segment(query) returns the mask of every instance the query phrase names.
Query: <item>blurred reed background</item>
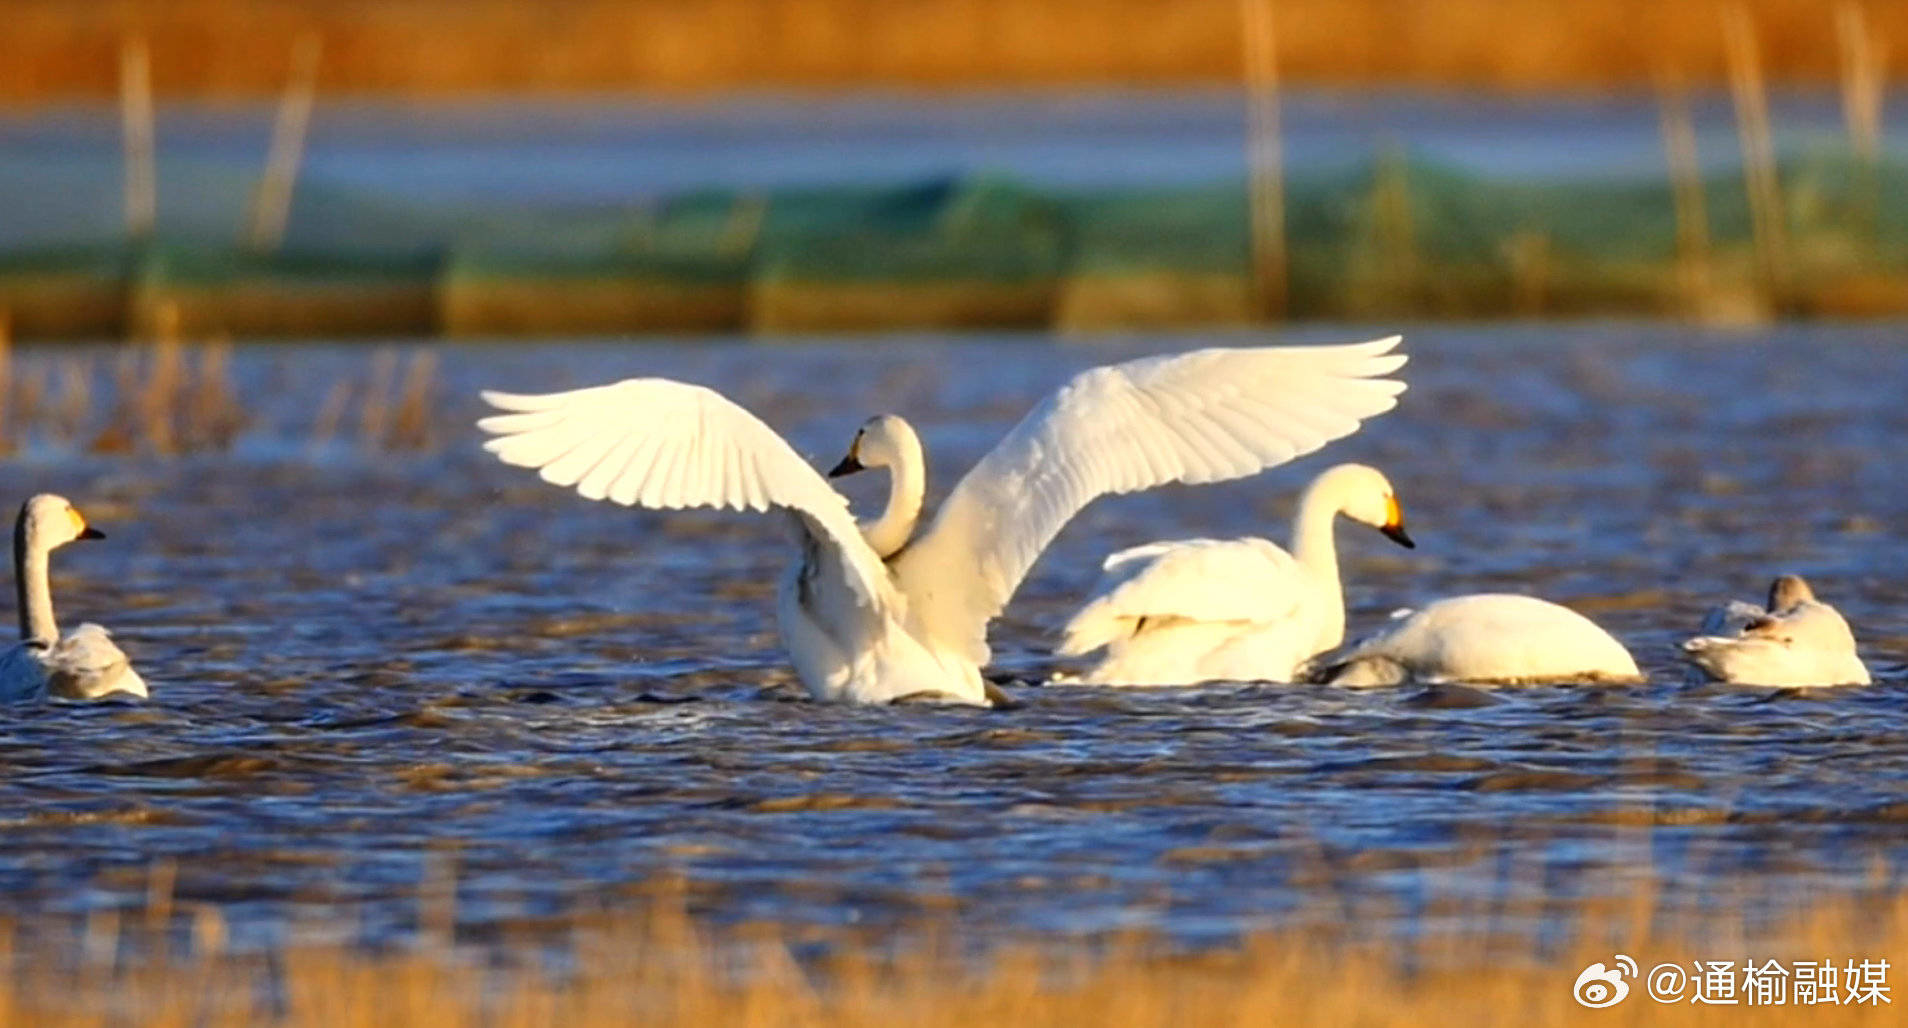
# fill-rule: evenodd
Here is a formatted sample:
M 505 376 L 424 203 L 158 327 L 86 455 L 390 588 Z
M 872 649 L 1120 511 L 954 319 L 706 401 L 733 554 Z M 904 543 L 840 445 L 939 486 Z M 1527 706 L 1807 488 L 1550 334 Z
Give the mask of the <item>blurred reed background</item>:
M 680 0 L 646 3 L 399 0 L 86 3 L 16 0 L 0 43 L 0 96 L 15 108 L 119 100 L 121 231 L 88 226 L 11 240 L 0 223 L 0 300 L 18 337 L 152 338 L 161 309 L 188 335 L 547 335 L 710 332 L 759 334 L 924 328 L 1090 331 L 1280 320 L 1642 315 L 1731 323 L 1908 313 L 1908 164 L 1892 159 L 1884 131 L 1890 39 L 1908 38 L 1908 5 L 1748 0 L 1717 3 L 1247 0 L 1088 3 L 1077 0 Z M 309 131 L 328 103 L 567 94 L 721 97 L 778 90 L 1087 90 L 1110 88 L 1230 88 L 1242 99 L 1240 178 L 1074 189 L 999 172 L 838 188 L 631 188 L 621 204 L 589 208 L 408 198 L 366 187 L 299 189 Z M 1417 88 L 1656 95 L 1664 156 L 1659 174 L 1522 175 L 1447 164 L 1374 137 L 1365 160 L 1327 170 L 1287 168 L 1283 110 L 1294 92 L 1328 86 L 1392 92 Z M 163 190 L 157 108 L 170 101 L 278 97 L 257 170 L 190 168 L 185 205 L 243 210 L 236 230 L 177 220 Z M 1783 147 L 1769 94 L 1803 87 L 1840 97 L 1843 137 Z M 84 189 L 61 154 L 12 166 L 0 150 L 1 200 L 26 214 L 46 191 Z M 1726 94 L 1736 130 L 1733 164 L 1701 152 L 1691 99 Z M 1569 148 L 1571 125 L 1559 118 L 1554 146 Z
M 270 94 L 279 90 L 287 69 L 286 43 L 314 31 L 326 41 L 322 88 L 341 93 L 426 93 L 836 87 L 1228 83 L 1244 75 L 1239 0 L 587 0 L 120 0 L 10 0 L 0 44 L 0 100 L 33 101 L 114 94 L 116 51 L 129 33 L 149 40 L 155 85 L 162 96 Z M 1306 84 L 1546 89 L 1643 86 L 1666 60 L 1697 82 L 1722 83 L 1727 71 L 1716 29 L 1721 3 L 1633 0 L 1277 0 L 1280 58 L 1289 81 Z M 1838 31 L 1831 6 L 1809 0 L 1739 0 L 1772 41 L 1766 71 L 1777 81 L 1834 82 L 1840 73 Z M 1866 15 L 1883 38 L 1908 39 L 1908 5 L 1872 2 Z
M 16 355 L 8 323 L 0 315 L 0 457 L 28 449 L 69 454 L 170 456 L 229 453 L 256 424 L 231 376 L 232 340 L 222 336 L 188 341 L 180 336 L 177 309 L 163 308 L 153 337 L 135 340 L 111 355 L 74 350 Z M 427 349 L 384 346 L 367 353 L 363 365 L 318 386 L 323 398 L 308 426 L 290 426 L 290 437 L 275 442 L 316 451 L 348 443 L 371 454 L 432 451 L 445 433 L 448 413 L 437 406 L 437 354 Z M 273 426 L 282 437 L 288 426 Z

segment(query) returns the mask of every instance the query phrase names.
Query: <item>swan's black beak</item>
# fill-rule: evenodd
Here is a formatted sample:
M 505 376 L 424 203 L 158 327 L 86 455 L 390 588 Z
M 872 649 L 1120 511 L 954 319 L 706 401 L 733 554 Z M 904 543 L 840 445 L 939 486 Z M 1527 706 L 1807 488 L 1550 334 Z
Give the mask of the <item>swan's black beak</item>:
M 864 466 L 859 461 L 854 453 L 851 452 L 826 474 L 830 478 L 838 478 L 864 470 Z
M 1405 529 L 1403 513 L 1395 495 L 1388 495 L 1386 499 L 1386 518 L 1380 529 L 1381 533 L 1396 543 L 1406 548 L 1415 548 L 1415 543 Z
M 89 525 L 82 529 L 76 538 L 82 540 L 92 540 L 105 539 L 106 537 L 104 533 Z

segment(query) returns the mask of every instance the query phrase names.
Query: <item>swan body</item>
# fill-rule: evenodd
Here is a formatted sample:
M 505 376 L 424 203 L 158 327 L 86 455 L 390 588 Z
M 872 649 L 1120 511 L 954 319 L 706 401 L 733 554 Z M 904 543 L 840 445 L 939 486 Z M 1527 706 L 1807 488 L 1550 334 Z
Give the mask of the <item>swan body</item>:
M 22 641 L 0 654 L 0 700 L 19 700 L 47 697 L 88 700 L 115 695 L 145 698 L 148 688 L 108 632 L 97 624 L 85 623 L 62 637 L 54 619 L 48 575 L 50 551 L 74 540 L 103 538 L 64 497 L 43 493 L 28 500 L 21 508 L 15 527 L 14 543 L 16 584 Z
M 1419 610 L 1399 610 L 1385 627 L 1338 653 L 1319 657 L 1307 677 L 1340 685 L 1385 685 L 1421 681 L 1527 684 L 1545 682 L 1636 682 L 1644 677 L 1626 647 L 1594 623 L 1570 608 L 1532 597 L 1510 594 L 1477 594 L 1440 599 Z
M 889 471 L 889 499 L 878 517 L 857 523 L 843 497 L 768 426 L 711 389 L 654 377 L 547 395 L 483 394 L 501 412 L 479 421 L 493 455 L 591 499 L 654 508 L 703 507 L 781 513 L 796 541 L 795 559 L 780 585 L 776 610 L 782 638 L 798 676 L 816 700 L 881 704 L 920 695 L 982 706 L 992 702 L 979 670 L 990 658 L 985 632 L 1050 540 L 1079 509 L 1098 495 L 1132 492 L 1172 482 L 1201 483 L 1242 477 L 1317 449 L 1394 406 L 1404 383 L 1381 377 L 1405 363 L 1395 337 L 1368 343 L 1321 347 L 1210 349 L 1086 370 L 1041 403 L 956 485 L 929 526 L 920 530 L 927 471 L 920 439 L 904 419 L 886 414 L 864 422 L 832 476 L 878 467 Z
M 1291 681 L 1302 662 L 1343 642 L 1345 615 L 1333 530 L 1338 514 L 1377 528 L 1402 545 L 1412 546 L 1393 488 L 1381 473 L 1365 465 L 1345 464 L 1326 470 L 1306 489 L 1295 518 L 1291 553 L 1262 538 L 1155 542 L 1108 556 L 1095 594 L 1066 625 L 1058 652 L 1069 657 L 1104 649 L 1104 659 L 1077 680 L 1088 685 L 1173 685 L 1215 680 Z
M 1735 600 L 1710 612 L 1699 634 L 1681 644 L 1685 657 L 1711 679 L 1724 682 L 1779 686 L 1821 686 L 1871 683 L 1871 676 L 1859 657 L 1853 633 L 1838 611 L 1816 598 L 1804 578 L 1786 574 L 1772 582 L 1767 608 Z

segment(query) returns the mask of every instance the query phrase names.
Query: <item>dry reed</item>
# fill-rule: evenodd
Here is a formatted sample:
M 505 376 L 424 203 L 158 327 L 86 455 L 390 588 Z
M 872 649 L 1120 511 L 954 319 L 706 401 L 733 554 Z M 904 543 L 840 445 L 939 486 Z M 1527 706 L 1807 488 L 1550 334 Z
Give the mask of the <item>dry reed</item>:
M 1862 6 L 1850 0 L 1837 8 L 1837 26 L 1841 57 L 1841 89 L 1844 118 L 1851 145 L 1859 161 L 1861 178 L 1855 210 L 1860 235 L 1873 240 L 1875 221 L 1880 209 L 1880 165 L 1882 153 L 1882 114 L 1886 82 L 1885 71 L 1886 49 L 1873 32 L 1871 20 Z
M 337 436 L 352 396 L 352 385 L 347 379 L 340 379 L 332 384 L 320 405 L 312 428 L 308 436 L 310 443 L 315 450 L 330 446 Z
M 197 348 L 197 362 L 184 398 L 188 414 L 184 427 L 184 446 L 188 451 L 228 451 L 250 421 L 239 400 L 230 378 L 231 342 L 223 337 L 211 339 Z
M 0 453 L 15 452 L 31 440 L 105 455 L 138 454 L 162 456 L 229 451 L 256 422 L 233 381 L 233 343 L 223 336 L 189 342 L 172 329 L 177 323 L 159 308 L 155 336 L 108 352 L 81 350 L 21 359 L 14 351 L 4 325 L 0 322 Z M 316 450 L 335 439 L 353 401 L 358 400 L 358 445 L 372 452 L 427 451 L 439 444 L 442 414 L 437 393 L 437 354 L 422 348 L 403 357 L 388 349 L 372 355 L 366 370 L 339 378 L 329 385 L 306 440 Z
M 754 250 L 765 225 L 769 209 L 769 199 L 764 193 L 748 192 L 737 197 L 722 230 L 716 251 L 726 257 L 742 257 Z
M 1278 45 L 1272 0 L 1240 0 L 1246 93 L 1248 190 L 1254 284 L 1261 318 L 1280 319 L 1287 313 L 1288 267 L 1286 243 L 1283 156 L 1281 132 L 1278 66 Z
M 367 448 L 374 448 L 386 437 L 390 421 L 391 399 L 398 360 L 396 353 L 388 349 L 380 349 L 372 358 L 360 406 L 358 423 L 360 443 Z
M 290 71 L 275 120 L 265 169 L 254 197 L 246 243 L 253 252 L 268 253 L 276 250 L 284 236 L 315 98 L 321 44 L 317 34 L 306 32 L 294 44 Z
M 0 1021 L 54 1025 L 113 1024 L 131 1018 L 144 1025 L 509 1026 L 564 1024 L 867 1026 L 1017 1025 L 1300 1024 L 1416 1025 L 1435 1010 L 1440 1020 L 1472 1025 L 1643 1024 L 1882 1024 L 1893 1018 L 1894 1005 L 1811 1005 L 1752 1005 L 1745 994 L 1723 1007 L 1691 1003 L 1693 984 L 1676 1004 L 1653 1000 L 1643 978 L 1628 982 L 1628 998 L 1604 1011 L 1585 1011 L 1573 993 L 1580 971 L 1624 952 L 1645 968 L 1695 961 L 1897 960 L 1908 947 L 1908 893 L 1847 894 L 1803 908 L 1772 927 L 1747 916 L 1710 912 L 1698 920 L 1659 906 L 1660 893 L 1646 888 L 1632 900 L 1576 900 L 1558 914 L 1568 936 L 1543 948 L 1478 927 L 1387 936 L 1347 920 L 1250 932 L 1233 944 L 1194 950 L 1136 932 L 1084 940 L 978 938 L 940 913 L 890 931 L 714 927 L 688 915 L 680 885 L 659 887 L 635 910 L 574 915 L 515 948 L 459 950 L 449 934 L 448 876 L 428 888 L 439 905 L 412 947 L 376 952 L 335 941 L 291 941 L 273 952 L 229 952 L 216 908 L 175 904 L 158 868 L 144 916 L 95 913 L 74 933 L 39 925 L 1 932 Z M 1899 966 L 1884 974 L 1892 998 Z
M 1694 316 L 1706 308 L 1711 287 L 1710 233 L 1697 142 L 1686 86 L 1679 75 L 1665 71 L 1657 77 L 1661 135 L 1671 183 L 1676 232 L 1677 270 L 1682 309 L 1685 316 Z
M 426 450 L 432 446 L 432 418 L 436 371 L 436 353 L 429 350 L 413 351 L 407 364 L 391 421 L 391 428 L 382 441 L 382 448 L 388 450 Z
M 90 354 L 66 358 L 57 364 L 60 386 L 58 396 L 53 403 L 46 425 L 52 435 L 59 439 L 69 441 L 79 438 L 90 419 L 93 405 L 95 364 Z
M 1551 284 L 1553 261 L 1551 240 L 1549 234 L 1537 229 L 1525 229 L 1512 235 L 1502 247 L 1509 270 L 1512 296 L 1511 311 L 1519 317 L 1541 317 L 1546 308 Z
M 120 61 L 120 88 L 124 168 L 123 203 L 128 236 L 136 240 L 150 237 L 156 223 L 157 192 L 154 115 L 150 52 L 145 38 L 129 38 L 122 42 Z
M 1836 17 L 1840 55 L 1841 84 L 1844 118 L 1852 147 L 1863 160 L 1872 164 L 1880 159 L 1881 147 L 1883 98 L 1886 87 L 1885 49 L 1872 30 L 1871 21 L 1863 7 L 1851 0 L 1840 5 Z
M 95 453 L 125 453 L 137 450 L 168 456 L 178 453 L 179 421 L 189 410 L 183 402 L 185 358 L 179 332 L 179 314 L 176 306 L 168 303 L 156 308 L 154 333 L 150 342 L 121 349 L 113 364 L 116 401 L 103 429 L 94 437 L 90 447 Z
M 337 438 L 354 398 L 357 403 L 357 437 L 360 448 L 376 452 L 426 451 L 436 446 L 436 393 L 437 354 L 430 349 L 417 349 L 401 361 L 398 352 L 384 347 L 373 354 L 362 382 L 347 377 L 334 383 L 323 399 L 307 439 L 315 449 L 326 447 Z
M 1365 298 L 1359 306 L 1373 315 L 1411 309 L 1419 299 L 1423 268 L 1419 252 L 1417 228 L 1413 210 L 1409 166 L 1402 151 L 1395 144 L 1384 146 L 1374 166 L 1371 192 L 1366 202 L 1366 231 L 1359 247 L 1367 277 Z
M 1759 41 L 1754 20 L 1746 7 L 1735 3 L 1722 11 L 1722 26 L 1742 157 L 1742 170 L 1751 213 L 1752 233 L 1764 298 L 1780 311 L 1787 303 L 1790 283 L 1786 216 L 1778 176 Z

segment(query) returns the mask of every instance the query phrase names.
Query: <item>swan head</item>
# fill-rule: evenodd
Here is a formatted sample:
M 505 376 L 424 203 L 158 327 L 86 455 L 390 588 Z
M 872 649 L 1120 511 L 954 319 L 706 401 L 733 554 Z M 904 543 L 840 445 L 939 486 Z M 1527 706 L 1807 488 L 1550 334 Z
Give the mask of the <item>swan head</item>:
M 1336 466 L 1319 475 L 1312 489 L 1333 503 L 1344 516 L 1377 529 L 1388 538 L 1405 548 L 1415 548 L 1415 542 L 1406 530 L 1402 510 L 1392 486 L 1384 475 L 1376 469 L 1366 465 L 1349 463 Z
M 1770 588 L 1766 610 L 1771 614 L 1787 610 L 1801 603 L 1814 602 L 1815 597 L 1810 587 L 1802 577 L 1797 575 L 1781 575 L 1773 581 Z
M 48 551 L 75 540 L 104 538 L 104 534 L 90 526 L 74 505 L 64 497 L 53 494 L 38 494 L 26 501 L 21 508 L 16 525 L 16 547 L 31 550 Z
M 859 429 L 851 442 L 847 455 L 828 473 L 828 478 L 840 477 L 871 468 L 893 468 L 918 457 L 922 449 L 918 436 L 905 420 L 895 415 L 878 415 L 867 420 Z

